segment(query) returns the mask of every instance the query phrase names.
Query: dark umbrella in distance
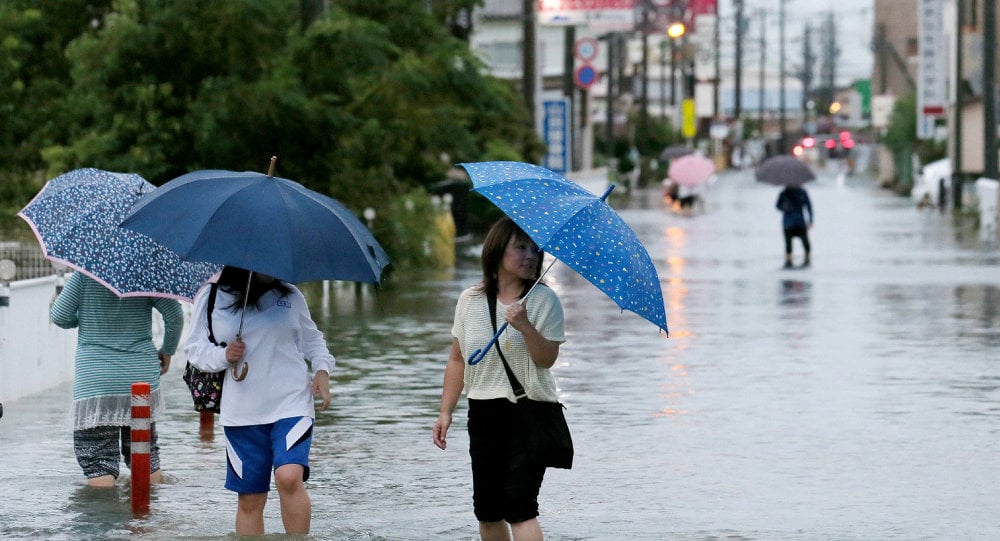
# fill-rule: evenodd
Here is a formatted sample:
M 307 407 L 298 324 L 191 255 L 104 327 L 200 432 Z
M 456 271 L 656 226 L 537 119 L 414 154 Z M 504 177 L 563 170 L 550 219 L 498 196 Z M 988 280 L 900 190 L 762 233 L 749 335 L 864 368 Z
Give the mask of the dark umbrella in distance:
M 778 186 L 799 186 L 816 178 L 810 167 L 792 155 L 777 155 L 766 159 L 759 164 L 755 173 L 755 177 L 759 181 Z
M 659 155 L 659 159 L 663 161 L 667 161 L 694 153 L 694 151 L 686 146 L 682 145 L 672 145 L 665 148 Z

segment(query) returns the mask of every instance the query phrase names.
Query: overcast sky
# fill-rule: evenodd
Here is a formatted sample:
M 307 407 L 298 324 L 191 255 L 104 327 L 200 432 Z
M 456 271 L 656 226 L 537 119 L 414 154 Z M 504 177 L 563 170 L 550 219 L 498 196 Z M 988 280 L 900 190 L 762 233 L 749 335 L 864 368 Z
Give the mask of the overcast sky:
M 847 84 L 856 79 L 871 77 L 873 55 L 870 48 L 873 34 L 874 0 L 787 0 L 785 4 L 786 23 L 785 30 L 786 41 L 785 50 L 787 69 L 801 65 L 803 28 L 809 22 L 813 29 L 813 52 L 818 55 L 821 44 L 819 30 L 824 22 L 827 13 L 834 13 L 837 30 L 837 43 L 841 51 L 837 68 L 837 84 Z M 766 50 L 767 64 L 776 70 L 779 61 L 778 34 L 779 0 L 744 0 L 744 12 L 750 19 L 750 26 L 747 37 L 747 54 L 758 56 L 757 52 L 750 52 L 749 47 L 756 51 L 760 33 L 760 20 L 757 13 L 764 9 L 766 13 L 768 30 Z M 735 13 L 732 0 L 718 0 L 723 29 L 732 29 Z M 751 56 L 746 60 L 756 62 L 757 56 Z

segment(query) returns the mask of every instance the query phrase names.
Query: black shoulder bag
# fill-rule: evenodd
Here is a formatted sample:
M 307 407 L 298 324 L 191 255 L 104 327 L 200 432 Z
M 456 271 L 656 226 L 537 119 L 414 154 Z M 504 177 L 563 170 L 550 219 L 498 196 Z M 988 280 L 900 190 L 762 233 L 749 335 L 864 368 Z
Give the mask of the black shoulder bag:
M 518 414 L 520 427 L 524 434 L 529 453 L 537 462 L 546 467 L 571 469 L 574 451 L 570 432 L 563 411 L 565 406 L 558 402 L 535 401 L 527 397 L 525 390 L 514 374 L 503 354 L 498 340 L 495 345 L 516 398 L 516 410 Z M 497 330 L 496 317 L 496 297 L 488 294 L 488 302 L 491 321 L 495 335 Z
M 226 374 L 226 370 L 218 372 L 205 372 L 197 369 L 188 362 L 183 377 L 190 390 L 196 411 L 209 411 L 215 413 L 220 413 L 220 408 L 222 389 Z M 220 344 L 216 341 L 212 327 L 212 318 L 218 287 L 218 283 L 211 283 L 207 306 L 207 322 L 209 334 L 209 340 L 214 344 L 225 347 L 225 343 Z

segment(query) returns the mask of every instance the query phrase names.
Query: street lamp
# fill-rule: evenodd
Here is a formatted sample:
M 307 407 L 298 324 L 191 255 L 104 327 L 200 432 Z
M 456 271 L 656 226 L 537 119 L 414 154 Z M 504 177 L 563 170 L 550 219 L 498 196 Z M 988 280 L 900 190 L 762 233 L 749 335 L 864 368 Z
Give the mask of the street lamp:
M 679 38 L 684 35 L 686 31 L 686 27 L 683 22 L 677 21 L 672 23 L 667 27 L 666 32 L 669 37 L 673 39 Z
M 670 83 L 671 87 L 670 94 L 670 100 L 671 106 L 676 106 L 676 46 L 677 40 L 683 37 L 686 32 L 686 27 L 682 21 L 674 21 L 667 26 L 666 33 L 670 40 Z

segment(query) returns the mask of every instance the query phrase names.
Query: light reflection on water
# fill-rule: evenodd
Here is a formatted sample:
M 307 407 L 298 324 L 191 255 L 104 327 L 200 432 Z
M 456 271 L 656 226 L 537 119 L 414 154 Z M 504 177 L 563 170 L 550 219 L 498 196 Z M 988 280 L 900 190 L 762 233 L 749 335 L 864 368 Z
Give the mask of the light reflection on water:
M 839 189 L 824 180 L 809 189 L 821 219 L 813 232 L 814 264 L 810 270 L 781 271 L 781 240 L 773 205 L 775 190 L 728 176 L 707 194 L 707 213 L 690 218 L 676 217 L 647 202 L 622 213 L 643 239 L 658 267 L 668 308 L 669 340 L 636 315 L 625 313 L 579 277 L 557 264 L 550 282 L 564 300 L 568 337 L 555 372 L 578 451 L 573 471 L 549 470 L 541 497 L 542 523 L 549 539 L 617 540 L 1000 539 L 1000 492 L 994 482 L 1000 473 L 1000 371 L 993 354 L 1000 343 L 996 253 L 972 249 L 941 234 L 938 215 L 919 214 L 883 193 L 861 187 Z M 473 513 L 463 406 L 458 411 L 445 453 L 431 444 L 455 298 L 478 277 L 477 262 L 463 260 L 455 273 L 398 278 L 382 292 L 346 285 L 305 287 L 313 312 L 339 362 L 333 378 L 334 405 L 316 421 L 311 488 L 314 539 L 464 540 L 478 538 Z M 0 538 L 231 539 L 235 497 L 222 488 L 225 464 L 221 441 L 199 442 L 197 418 L 175 364 L 165 385 L 171 409 L 159 426 L 164 466 L 171 482 L 154 488 L 151 516 L 131 518 L 125 482 L 114 492 L 83 489 L 65 420 L 69 387 L 7 404 L 1 426 Z M 282 531 L 274 494 L 266 511 L 267 532 Z

